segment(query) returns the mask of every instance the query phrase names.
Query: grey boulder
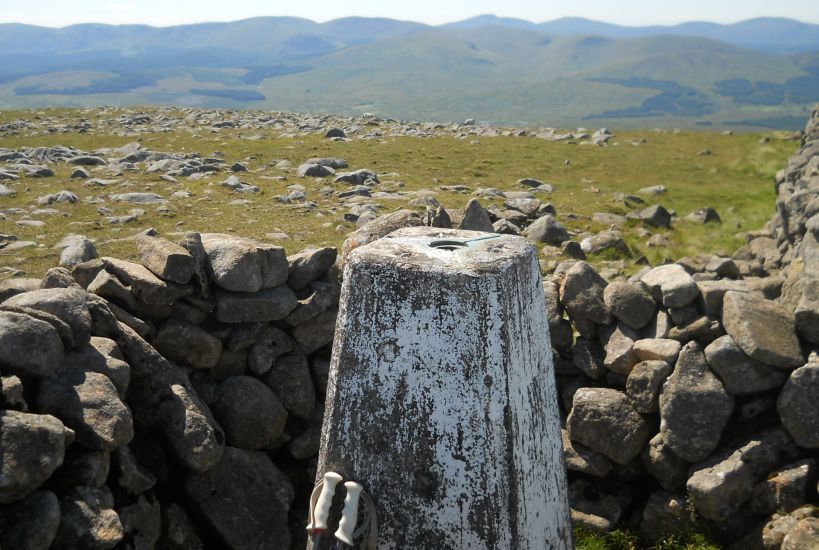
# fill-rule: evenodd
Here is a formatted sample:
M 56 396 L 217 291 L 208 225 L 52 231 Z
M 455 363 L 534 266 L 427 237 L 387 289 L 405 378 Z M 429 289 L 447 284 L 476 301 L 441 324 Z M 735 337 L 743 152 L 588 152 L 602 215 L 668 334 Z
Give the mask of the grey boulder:
M 39 488 L 63 462 L 66 448 L 73 442 L 74 434 L 71 430 L 66 428 L 60 420 L 53 416 L 7 410 L 0 412 L 0 451 L 3 459 L 0 463 L 0 479 L 4 480 L 0 486 L 0 504 L 6 504 L 24 497 Z
M 571 440 L 576 441 L 602 454 L 616 463 L 624 464 L 639 455 L 650 435 L 648 422 L 632 407 L 624 393 L 609 388 L 581 388 L 575 393 L 571 412 L 567 420 L 567 429 Z
M 696 342 L 690 342 L 684 346 L 680 352 L 674 371 L 666 381 L 659 400 L 661 422 L 660 429 L 664 441 L 673 452 L 686 461 L 695 462 L 705 459 L 717 446 L 722 432 L 732 413 L 734 401 L 725 391 L 718 378 L 708 369 L 705 357 L 701 348 Z

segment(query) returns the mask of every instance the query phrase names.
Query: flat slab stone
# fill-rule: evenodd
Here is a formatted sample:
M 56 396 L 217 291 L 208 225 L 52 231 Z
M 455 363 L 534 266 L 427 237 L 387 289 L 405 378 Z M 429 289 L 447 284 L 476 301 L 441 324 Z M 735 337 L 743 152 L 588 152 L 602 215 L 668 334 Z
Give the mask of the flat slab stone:
M 723 324 L 726 331 L 738 346 L 749 356 L 759 362 L 782 368 L 797 367 L 805 363 L 798 338 L 793 314 L 777 303 L 744 293 L 730 291 L 725 294 L 723 301 Z

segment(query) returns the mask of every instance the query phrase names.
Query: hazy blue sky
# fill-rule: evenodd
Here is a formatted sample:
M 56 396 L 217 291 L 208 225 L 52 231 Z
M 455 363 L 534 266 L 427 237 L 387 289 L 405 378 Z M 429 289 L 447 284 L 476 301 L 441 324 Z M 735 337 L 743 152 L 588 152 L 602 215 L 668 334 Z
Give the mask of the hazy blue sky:
M 19 22 L 49 26 L 63 26 L 80 22 L 127 23 L 143 23 L 162 26 L 205 21 L 229 21 L 263 15 L 293 15 L 321 22 L 350 15 L 387 17 L 436 24 L 454 21 L 485 13 L 522 18 L 540 22 L 567 16 L 578 16 L 626 25 L 669 24 L 694 20 L 733 22 L 760 16 L 788 17 L 819 24 L 819 5 L 816 0 L 684 0 L 669 2 L 657 0 L 475 0 L 468 2 L 448 2 L 444 0 L 298 0 L 290 1 L 212 0 L 0 0 L 0 22 Z

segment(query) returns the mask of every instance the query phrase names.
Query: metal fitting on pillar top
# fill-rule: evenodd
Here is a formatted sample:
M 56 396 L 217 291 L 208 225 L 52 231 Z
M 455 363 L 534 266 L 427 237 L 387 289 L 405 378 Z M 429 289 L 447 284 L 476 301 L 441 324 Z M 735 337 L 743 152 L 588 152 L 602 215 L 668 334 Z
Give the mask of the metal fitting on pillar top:
M 328 384 L 318 468 L 319 475 L 331 470 L 363 484 L 379 510 L 378 548 L 567 549 L 573 546 L 546 306 L 536 251 L 526 239 L 505 235 L 418 227 L 403 229 L 353 251 L 347 259 Z

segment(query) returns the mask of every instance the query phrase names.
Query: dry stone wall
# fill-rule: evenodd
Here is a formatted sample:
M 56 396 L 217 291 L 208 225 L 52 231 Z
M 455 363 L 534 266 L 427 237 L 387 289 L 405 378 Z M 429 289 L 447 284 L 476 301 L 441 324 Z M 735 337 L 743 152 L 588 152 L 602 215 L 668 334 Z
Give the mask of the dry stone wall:
M 0 506 L 0 548 L 289 548 L 301 534 L 304 514 L 295 497 L 310 493 L 323 409 L 320 401 L 326 379 L 340 285 L 334 270 L 335 248 L 311 249 L 287 258 L 282 248 L 228 235 L 190 233 L 177 244 L 149 234 L 136 238 L 141 264 L 101 257 L 75 265 L 72 271 L 54 267 L 42 280 L 12 279 L 0 285 L 0 361 L 2 388 L 0 420 Z
M 89 242 L 77 241 L 64 264 L 39 278 L 0 281 L 0 548 L 303 548 L 306 498 L 313 484 L 329 359 L 340 289 L 338 266 L 352 249 L 402 227 L 420 225 L 515 232 L 510 215 L 529 209 L 526 235 L 536 242 L 566 244 L 565 229 L 553 219 L 553 206 L 523 202 L 496 223 L 474 199 L 463 211 L 436 209 L 425 216 L 406 210 L 377 218 L 351 235 L 340 254 L 334 249 L 308 250 L 287 258 L 282 248 L 230 235 L 190 233 L 176 243 L 148 234 L 136 238 L 141 263 L 98 257 Z M 724 543 L 753 548 L 805 548 L 816 544 L 819 520 L 816 476 L 819 434 L 819 113 L 815 108 L 799 149 L 776 179 L 776 216 L 765 229 L 749 234 L 748 244 L 730 257 L 684 258 L 673 264 L 645 269 L 630 279 L 609 281 L 583 260 L 560 263 L 544 284 L 564 430 L 562 434 L 574 522 L 598 531 L 629 525 L 649 540 L 703 526 Z M 563 249 L 580 257 L 598 244 L 584 241 L 579 250 Z M 662 210 L 643 213 L 662 222 Z
M 647 267 L 627 281 L 608 282 L 583 261 L 561 263 L 547 283 L 551 332 L 565 421 L 563 437 L 573 520 L 592 530 L 605 531 L 622 524 L 638 530 L 649 541 L 693 529 L 705 529 L 724 544 L 745 548 L 803 548 L 819 546 L 819 523 L 816 462 L 819 448 L 819 220 L 819 109 L 814 109 L 799 150 L 776 177 L 777 215 L 765 229 L 748 235 L 748 243 L 731 257 L 701 256 L 653 268 Z

